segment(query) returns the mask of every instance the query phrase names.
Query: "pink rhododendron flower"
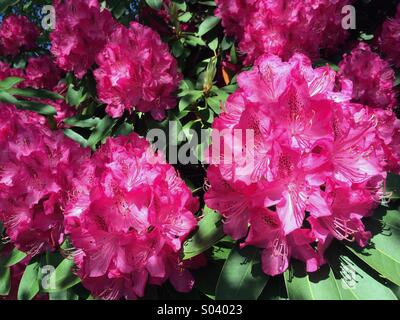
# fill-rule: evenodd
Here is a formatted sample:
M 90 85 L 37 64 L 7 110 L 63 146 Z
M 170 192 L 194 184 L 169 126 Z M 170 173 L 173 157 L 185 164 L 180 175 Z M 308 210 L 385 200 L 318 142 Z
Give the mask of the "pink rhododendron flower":
M 16 110 L 14 106 L 0 105 L 0 114 L 0 220 L 4 224 L 8 236 L 18 249 L 33 255 L 45 250 L 56 248 L 63 240 L 63 208 L 66 203 L 70 179 L 78 174 L 81 161 L 88 157 L 88 151 L 82 149 L 74 142 L 64 136 L 62 132 L 52 132 L 43 123 L 42 117 L 30 112 Z
M 56 86 L 59 81 L 61 77 L 61 71 L 54 63 L 52 59 L 48 56 L 43 56 L 39 57 L 32 57 L 28 59 L 27 66 L 25 70 L 26 76 L 26 80 L 24 83 L 25 86 L 32 87 L 38 89 L 45 89 L 52 90 Z
M 320 49 L 334 49 L 345 40 L 347 33 L 341 26 L 343 16 L 341 13 L 343 6 L 350 4 L 352 0 L 294 0 L 290 1 L 284 0 L 271 1 L 267 0 L 216 0 L 218 7 L 216 13 L 222 20 L 222 24 L 227 34 L 236 38 L 239 42 L 239 48 L 242 52 L 247 54 L 245 63 L 250 64 L 258 57 L 265 53 L 276 54 L 286 59 L 296 52 L 301 52 L 318 59 Z
M 0 53 L 4 55 L 9 55 L 14 56 L 18 54 L 22 50 L 30 50 L 36 48 L 36 41 L 39 35 L 39 30 L 28 18 L 24 16 L 10 15 L 4 19 L 0 27 Z
M 162 42 L 158 34 L 149 28 L 132 21 L 129 29 L 123 26 L 117 27 L 106 46 L 97 59 L 98 68 L 94 72 L 97 83 L 98 94 L 101 101 L 108 104 L 106 112 L 113 117 L 120 117 L 126 109 L 130 111 L 135 109 L 141 112 L 150 112 L 157 121 L 165 118 L 165 110 L 173 108 L 176 103 L 175 93 L 182 75 L 178 73 L 176 61 L 169 52 L 168 46 Z
M 55 7 L 56 17 L 56 25 L 54 31 L 50 34 L 51 42 L 51 51 L 56 58 L 56 62 L 59 67 L 66 71 L 73 71 L 77 77 L 82 78 L 90 67 L 94 64 L 96 56 L 103 48 L 108 38 L 111 34 L 116 24 L 108 10 L 101 10 L 97 0 L 67 0 L 63 1 L 59 0 L 54 0 L 53 3 Z
M 263 249 L 262 258 L 264 272 L 270 275 L 280 274 L 286 270 L 291 257 L 304 261 L 309 272 L 316 271 L 324 262 L 323 253 L 333 238 L 357 241 L 361 246 L 365 246 L 371 234 L 365 229 L 361 219 L 369 214 L 374 207 L 389 163 L 387 156 L 398 141 L 393 131 L 380 132 L 379 118 L 376 109 L 350 102 L 352 97 L 351 82 L 343 79 L 341 91 L 336 90 L 336 73 L 328 67 L 313 69 L 310 60 L 302 54 L 295 54 L 287 63 L 273 55 L 264 55 L 257 60 L 252 70 L 238 74 L 239 89 L 227 99 L 224 111 L 213 124 L 214 130 L 224 130 L 222 135 L 213 135 L 213 144 L 220 143 L 221 150 L 210 149 L 210 166 L 207 173 L 209 189 L 205 196 L 206 204 L 211 208 L 219 211 L 224 218 L 224 231 L 236 240 L 245 239 L 242 245 L 253 245 Z M 249 130 L 252 134 L 250 141 L 244 138 Z M 237 131 L 242 133 L 238 138 Z
M 378 39 L 378 43 L 381 50 L 389 60 L 393 63 L 398 67 L 400 67 L 400 4 L 397 8 L 397 13 L 395 17 L 387 20 L 383 24 L 381 32 Z
M 173 167 L 163 161 L 161 156 L 154 153 L 148 142 L 134 134 L 125 137 L 111 138 L 95 153 L 94 157 L 83 166 L 84 174 L 74 179 L 75 188 L 65 215 L 65 227 L 76 249 L 75 260 L 82 283 L 95 295 L 107 299 L 117 299 L 121 298 L 132 299 L 143 296 L 146 283 L 161 284 L 168 278 L 177 290 L 183 292 L 190 291 L 193 285 L 193 278 L 180 259 L 180 254 L 183 242 L 196 225 L 196 219 L 193 214 L 198 208 L 197 200 L 193 198 L 191 192 L 177 174 Z
M 25 78 L 24 72 L 23 69 L 17 68 L 11 68 L 7 63 L 0 61 L 0 81 L 5 79 L 9 77 L 14 77 Z M 21 84 L 20 82 L 19 87 Z
M 388 62 L 380 58 L 378 54 L 372 52 L 369 46 L 364 43 L 360 43 L 349 55 L 345 55 L 343 61 L 339 64 L 340 69 L 339 74 L 340 77 L 350 79 L 353 83 L 353 100 L 371 107 L 390 109 L 394 108 L 396 104 L 396 96 L 394 91 L 395 75 Z

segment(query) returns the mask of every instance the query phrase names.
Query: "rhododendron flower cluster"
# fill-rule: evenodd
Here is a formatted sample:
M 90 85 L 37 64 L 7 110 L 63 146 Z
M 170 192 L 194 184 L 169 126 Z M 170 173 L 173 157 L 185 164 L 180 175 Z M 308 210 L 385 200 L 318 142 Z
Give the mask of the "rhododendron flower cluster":
M 5 18 L 4 19 L 0 27 L 0 53 L 3 55 L 9 55 L 14 56 L 18 54 L 21 50 L 30 50 L 36 48 L 36 41 L 40 33 L 38 28 L 25 16 L 10 15 Z
M 221 159 L 221 163 L 213 162 L 208 171 L 209 189 L 205 197 L 206 204 L 221 213 L 225 219 L 224 231 L 236 240 L 244 238 L 242 245 L 253 245 L 263 249 L 262 262 L 264 272 L 270 275 L 280 274 L 287 269 L 290 257 L 304 261 L 309 272 L 316 271 L 324 261 L 323 252 L 334 237 L 340 240 L 355 241 L 363 247 L 371 236 L 362 223 L 362 218 L 370 214 L 376 203 L 389 160 L 385 138 L 381 136 L 379 121 L 375 109 L 351 102 L 352 89 L 350 80 L 343 80 L 341 91 L 335 90 L 335 72 L 327 66 L 313 69 L 310 61 L 305 55 L 296 54 L 286 63 L 276 56 L 264 55 L 257 60 L 253 69 L 238 76 L 239 89 L 228 98 L 224 113 L 214 122 L 213 129 L 224 130 L 223 140 L 231 138 L 233 143 L 224 145 L 224 153 L 213 155 L 212 159 Z M 251 130 L 254 135 L 253 144 L 242 146 L 242 138 L 236 138 L 235 131 Z M 226 161 L 226 148 L 231 148 L 236 158 L 232 161 Z M 240 155 L 248 161 L 238 161 Z
M 6 228 L 8 237 L 21 250 L 33 255 L 45 250 L 52 250 L 63 242 L 63 208 L 67 199 L 70 179 L 78 173 L 81 162 L 88 157 L 88 151 L 80 148 L 76 143 L 66 137 L 60 132 L 52 132 L 43 122 L 42 118 L 33 113 L 25 111 L 19 111 L 13 106 L 1 104 L 0 109 L 0 219 Z
M 112 17 L 111 13 L 105 9 L 102 11 L 97 0 L 54 0 L 56 16 L 56 25 L 54 31 L 50 34 L 51 42 L 51 51 L 56 58 L 56 62 L 59 67 L 66 71 L 73 71 L 77 77 L 82 78 L 90 67 L 94 64 L 96 56 L 103 48 L 107 40 L 110 36 L 116 24 Z
M 160 155 L 156 154 L 145 139 L 133 134 L 125 137 L 109 138 L 106 142 L 83 167 L 85 172 L 79 177 L 73 179 L 75 187 L 65 214 L 65 227 L 76 250 L 74 257 L 82 283 L 95 295 L 107 299 L 117 299 L 122 297 L 133 299 L 143 296 L 146 283 L 161 284 L 168 278 L 177 290 L 183 292 L 190 291 L 193 285 L 193 278 L 180 259 L 180 253 L 183 241 L 196 225 L 196 219 L 193 213 L 197 210 L 198 203 L 172 166 L 164 162 Z
M 380 58 L 378 54 L 372 52 L 370 47 L 364 43 L 360 43 L 349 55 L 345 55 L 339 66 L 340 68 L 339 77 L 350 79 L 353 83 L 353 100 L 372 107 L 388 109 L 393 109 L 396 104 L 396 95 L 394 91 L 395 75 L 388 62 Z
M 158 34 L 151 29 L 133 21 L 129 28 L 118 26 L 104 49 L 99 55 L 96 61 L 99 66 L 94 72 L 97 83 L 98 95 L 102 102 L 107 103 L 106 112 L 113 117 L 120 117 L 126 109 L 130 111 L 135 109 L 141 112 L 150 112 L 155 119 L 160 120 L 165 117 L 165 110 L 175 107 L 176 99 L 174 94 L 182 77 L 178 72 L 176 61 L 169 52 L 168 45 L 162 42 Z
M 400 4 L 397 8 L 397 13 L 395 17 L 387 20 L 383 24 L 381 32 L 378 39 L 378 43 L 381 51 L 385 54 L 388 59 L 398 67 L 400 67 Z
M 61 71 L 54 63 L 50 56 L 41 56 L 39 57 L 32 57 L 28 59 L 27 66 L 25 70 L 26 75 L 24 85 L 28 87 L 32 87 L 38 89 L 45 89 L 52 90 L 58 83 L 61 77 Z
M 296 52 L 302 52 L 313 58 L 319 58 L 319 49 L 334 49 L 344 41 L 348 33 L 342 26 L 342 8 L 351 3 L 351 0 L 294 0 L 290 1 L 284 0 L 215 0 L 218 7 L 216 13 L 222 20 L 222 24 L 227 34 L 236 38 L 239 42 L 239 49 L 247 55 L 244 63 L 251 64 L 258 57 L 265 53 L 276 54 L 286 59 Z

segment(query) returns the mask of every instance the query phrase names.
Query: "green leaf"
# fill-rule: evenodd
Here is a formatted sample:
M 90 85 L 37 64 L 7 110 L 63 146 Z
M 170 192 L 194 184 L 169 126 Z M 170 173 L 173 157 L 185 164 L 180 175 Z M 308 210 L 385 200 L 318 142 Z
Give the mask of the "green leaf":
M 204 211 L 204 216 L 198 225 L 198 229 L 195 234 L 184 243 L 184 259 L 189 259 L 198 255 L 210 248 L 221 239 L 224 235 L 222 225 L 221 216 L 216 212 L 205 206 Z
M 288 300 L 287 292 L 286 290 L 284 278 L 282 275 L 278 275 L 280 276 L 270 277 L 270 278 L 264 290 L 260 296 L 259 300 Z
M 26 255 L 24 252 L 20 251 L 16 248 L 14 248 L 9 254 L 5 256 L 0 258 L 0 267 L 10 267 L 18 263 L 23 260 L 26 256 Z
M 106 137 L 111 131 L 116 122 L 116 120 L 109 117 L 110 116 L 105 116 L 104 118 L 99 121 L 95 129 L 88 139 L 88 145 L 93 149 L 95 149 L 96 145 Z
M 199 25 L 199 29 L 197 35 L 200 37 L 212 30 L 213 28 L 217 26 L 220 21 L 220 18 L 213 16 L 209 16 Z
M 33 259 L 28 265 L 25 270 L 19 285 L 18 292 L 18 300 L 31 300 L 38 294 L 39 290 L 38 271 L 39 273 L 39 263 L 37 259 Z
M 0 3 L 0 13 L 2 13 L 6 11 L 8 7 L 12 6 L 17 4 L 20 0 L 2 0 Z
M 58 292 L 66 290 L 74 286 L 79 283 L 80 283 L 80 279 L 74 274 L 72 270 L 75 265 L 73 260 L 68 259 L 64 259 L 57 267 L 54 272 L 53 276 L 55 277 L 55 288 L 44 289 L 45 292 Z
M 32 101 L 21 101 L 21 100 L 16 104 L 19 109 L 23 109 L 33 111 L 40 114 L 45 115 L 56 115 L 57 113 L 54 107 L 50 105 L 38 102 Z
M 284 273 L 284 277 L 287 290 L 288 298 L 291 300 L 343 300 L 342 292 L 343 288 L 339 280 L 336 279 L 329 265 L 324 265 L 317 272 L 311 273 L 307 273 L 305 267 L 305 263 L 295 260 L 293 260 L 290 265 L 289 269 Z
M 0 82 L 0 89 L 2 90 L 6 90 L 10 89 L 16 85 L 20 83 L 25 80 L 23 78 L 15 77 L 8 77 L 1 81 Z
M 391 289 L 388 287 L 389 283 L 380 277 L 374 270 L 370 268 L 361 260 L 343 245 L 335 241 L 326 252 L 326 257 L 335 277 L 341 284 L 341 288 L 345 289 L 341 291 L 343 299 L 348 300 L 397 300 L 397 298 Z
M 19 103 L 18 99 L 17 99 L 13 96 L 7 92 L 2 90 L 0 90 L 0 102 L 6 103 L 8 104 L 17 105 Z
M 49 295 L 49 300 L 79 300 L 79 296 L 76 294 L 71 290 L 63 290 L 65 291 L 55 292 L 50 292 Z
M 0 267 L 0 296 L 5 296 L 9 294 L 11 285 L 10 268 L 6 267 Z
M 9 93 L 15 96 L 25 97 L 32 98 L 47 99 L 56 100 L 63 99 L 65 98 L 61 95 L 47 90 L 39 89 L 26 88 L 22 89 L 17 88 L 13 88 L 8 90 L 8 94 Z
M 77 107 L 78 106 L 86 99 L 86 94 L 83 94 L 83 88 L 78 89 L 80 90 L 75 90 L 73 85 L 71 84 L 70 83 L 66 96 L 66 100 L 69 105 Z
M 348 246 L 350 250 L 371 267 L 381 274 L 384 277 L 388 279 L 400 287 L 400 212 L 396 211 L 387 211 L 386 208 L 380 207 L 375 213 L 373 217 L 365 221 L 366 229 L 372 232 L 374 235 L 370 242 L 369 246 L 365 248 L 360 248 L 355 244 L 351 244 Z
M 78 115 L 79 116 L 74 116 L 66 119 L 65 118 L 64 123 L 70 126 L 78 127 L 83 128 L 95 128 L 100 120 L 100 118 L 94 117 L 90 117 Z
M 269 277 L 263 273 L 261 266 L 260 255 L 260 248 L 250 247 L 250 246 L 240 249 L 236 246 L 232 250 L 228 258 L 225 263 L 217 283 L 216 292 L 216 300 L 255 300 L 259 297 L 268 281 Z
M 88 145 L 88 141 L 83 137 L 79 134 L 73 130 L 68 128 L 69 129 L 64 129 L 64 131 L 63 131 L 65 135 L 66 136 L 71 139 L 75 141 L 81 145 L 83 147 L 87 147 Z
M 145 0 L 148 5 L 152 8 L 156 10 L 157 10 L 161 9 L 162 3 L 164 1 L 160 0 Z

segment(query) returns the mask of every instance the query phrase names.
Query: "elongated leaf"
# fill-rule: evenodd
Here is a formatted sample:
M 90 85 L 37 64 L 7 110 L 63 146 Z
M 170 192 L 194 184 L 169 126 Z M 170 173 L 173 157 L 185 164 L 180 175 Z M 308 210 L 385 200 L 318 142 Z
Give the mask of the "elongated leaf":
M 10 268 L 6 267 L 0 267 L 0 296 L 2 295 L 4 296 L 9 294 L 11 285 L 10 274 Z
M 23 260 L 26 256 L 26 254 L 25 253 L 20 251 L 16 248 L 14 248 L 9 254 L 5 256 L 0 258 L 0 267 L 2 266 L 6 267 L 10 267 L 18 263 Z
M 14 88 L 7 91 L 9 93 L 16 96 L 33 98 L 46 99 L 50 99 L 55 100 L 64 99 L 64 97 L 58 94 L 47 90 L 38 89 L 26 88 L 22 89 L 16 88 Z
M 64 259 L 57 267 L 54 272 L 55 282 L 55 288 L 44 289 L 45 292 L 58 292 L 66 290 L 74 286 L 80 282 L 80 280 L 73 272 L 74 262 L 69 259 Z
M 240 250 L 237 245 L 232 250 L 228 258 L 225 263 L 217 283 L 216 292 L 216 300 L 236 300 L 240 299 L 247 300 L 255 300 L 259 297 L 268 281 L 269 277 L 263 273 L 261 268 L 260 253 L 260 249 L 252 247 L 246 247 Z
M 158 10 L 161 8 L 162 4 L 163 1 L 161 0 L 145 0 L 148 5 L 152 8 Z
M 19 285 L 18 294 L 18 300 L 30 300 L 34 298 L 38 294 L 39 290 L 38 271 L 39 273 L 39 262 L 35 259 L 28 264 L 25 270 Z
M 41 103 L 34 101 L 23 101 L 19 100 L 17 104 L 16 104 L 19 109 L 23 109 L 33 111 L 43 115 L 56 115 L 57 112 L 53 106 L 47 104 Z
M 2 90 L 6 90 L 10 89 L 16 85 L 20 83 L 25 80 L 23 78 L 15 77 L 8 77 L 1 81 L 0 82 L 0 89 Z
M 66 136 L 71 139 L 77 142 L 83 147 L 87 147 L 88 145 L 88 141 L 83 137 L 79 134 L 73 130 L 71 129 L 65 129 L 64 132 L 65 136 Z
M 0 3 L 0 13 L 2 13 L 6 11 L 8 7 L 9 7 L 18 3 L 21 0 L 2 0 Z
M 204 212 L 204 216 L 200 222 L 198 229 L 194 235 L 184 243 L 184 259 L 189 259 L 198 255 L 210 248 L 224 236 L 222 225 L 221 216 L 216 212 L 205 206 Z
M 91 149 L 95 149 L 95 146 L 101 141 L 108 135 L 115 124 L 116 120 L 109 117 L 110 116 L 106 116 L 101 120 L 99 121 L 95 129 L 91 135 L 88 140 L 88 144 L 93 148 Z
M 287 290 L 288 298 L 291 300 L 339 300 L 343 299 L 342 291 L 343 289 L 339 280 L 336 279 L 328 264 L 320 268 L 321 269 L 314 273 L 306 273 L 305 264 L 296 260 L 292 260 L 290 267 L 284 274 L 285 283 Z
M 213 16 L 209 16 L 200 24 L 199 29 L 197 34 L 201 37 L 202 36 L 211 30 L 216 26 L 217 26 L 220 21 L 220 18 Z
M 396 211 L 389 211 L 382 207 L 374 213 L 374 217 L 365 221 L 366 228 L 374 234 L 369 246 L 363 249 L 359 248 L 356 244 L 349 245 L 350 250 L 366 263 L 378 272 L 383 276 L 399 286 L 400 286 L 400 212 Z
M 70 126 L 78 127 L 83 128 L 92 128 L 96 127 L 96 126 L 100 120 L 99 118 L 94 117 L 74 116 L 64 120 L 64 123 Z
M 49 299 L 52 300 L 78 300 L 79 298 L 79 296 L 72 291 L 70 290 L 63 290 L 65 291 L 55 292 L 50 292 L 49 295 Z
M 6 103 L 9 104 L 17 105 L 19 103 L 18 99 L 17 99 L 13 96 L 7 92 L 2 90 L 0 90 L 0 102 Z
M 336 279 L 340 281 L 341 285 L 344 290 L 341 291 L 343 299 L 348 300 L 395 300 L 397 299 L 392 290 L 388 287 L 388 283 L 381 279 L 377 273 L 372 269 L 371 269 L 361 260 L 343 245 L 335 241 L 328 250 L 327 253 L 327 259 Z
M 288 300 L 287 292 L 286 290 L 284 278 L 281 274 L 280 276 L 270 277 L 270 278 L 267 284 L 259 298 L 259 300 Z

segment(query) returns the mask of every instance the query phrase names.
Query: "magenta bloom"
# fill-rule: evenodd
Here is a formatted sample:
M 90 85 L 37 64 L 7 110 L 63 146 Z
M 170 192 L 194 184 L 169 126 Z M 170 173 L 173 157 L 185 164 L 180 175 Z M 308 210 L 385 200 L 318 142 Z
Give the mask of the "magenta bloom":
M 36 48 L 36 41 L 40 33 L 39 30 L 27 17 L 23 16 L 10 15 L 4 19 L 0 27 L 0 53 L 4 55 L 9 55 L 14 56 L 18 54 L 21 50 L 30 50 Z
M 52 47 L 51 51 L 56 58 L 56 62 L 59 67 L 66 71 L 73 71 L 77 77 L 82 78 L 90 67 L 94 64 L 96 56 L 103 48 L 108 38 L 112 32 L 116 24 L 108 10 L 101 10 L 97 0 L 54 0 L 54 4 L 56 13 L 56 25 L 55 29 L 50 35 Z
M 14 77 L 25 78 L 24 71 L 23 69 L 17 68 L 11 68 L 7 63 L 0 61 L 0 81 L 5 79 L 9 77 Z M 21 85 L 20 83 L 19 86 Z
M 340 70 L 339 74 L 340 78 L 347 78 L 353 82 L 353 101 L 367 105 L 373 108 L 393 109 L 396 104 L 396 95 L 394 91 L 395 75 L 388 62 L 380 58 L 378 54 L 372 52 L 369 46 L 364 43 L 360 43 L 349 55 L 345 55 L 340 65 Z
M 61 77 L 61 71 L 54 63 L 52 59 L 48 56 L 43 56 L 39 57 L 33 57 L 28 59 L 27 66 L 25 70 L 26 74 L 26 80 L 24 83 L 25 86 L 32 87 L 38 89 L 45 89 L 52 90 L 56 86 L 59 81 Z
M 296 54 L 286 63 L 276 56 L 266 55 L 259 58 L 251 71 L 241 73 L 238 77 L 239 89 L 227 99 L 225 110 L 213 124 L 214 130 L 224 130 L 221 138 L 214 136 L 213 144 L 219 141 L 222 146 L 220 152 L 211 149 L 211 165 L 208 170 L 209 189 L 205 196 L 206 204 L 221 213 L 225 220 L 224 231 L 237 240 L 245 238 L 243 245 L 249 244 L 263 248 L 262 260 L 264 272 L 270 275 L 280 274 L 286 270 L 290 257 L 305 261 L 309 272 L 316 271 L 323 262 L 323 251 L 334 236 L 338 239 L 357 240 L 360 245 L 365 245 L 370 235 L 365 229 L 360 219 L 369 214 L 373 208 L 381 183 L 386 177 L 385 169 L 388 163 L 385 153 L 395 139 L 392 135 L 383 141 L 377 128 L 377 116 L 372 108 L 350 102 L 352 96 L 351 82 L 343 80 L 342 91 L 335 91 L 335 72 L 328 67 L 313 69 L 310 61 L 305 55 Z M 316 239 L 320 240 L 321 250 L 314 250 Z M 244 140 L 249 131 L 253 133 L 253 140 Z M 307 227 L 306 221 L 312 222 L 312 228 Z M 243 133 L 238 138 L 237 131 Z
M 343 6 L 350 4 L 352 0 L 320 0 L 316 1 L 312 0 L 278 0 L 274 1 L 266 0 L 216 0 L 218 7 L 216 13 L 222 20 L 222 24 L 227 34 L 236 38 L 239 42 L 239 48 L 242 52 L 247 54 L 245 64 L 252 64 L 256 58 L 265 53 L 274 54 L 286 59 L 296 52 L 301 52 L 318 59 L 320 49 L 334 49 L 345 40 L 347 33 L 341 26 L 343 16 L 341 12 Z
M 42 117 L 30 112 L 16 110 L 15 107 L 2 104 L 0 110 L 0 221 L 2 221 L 11 240 L 19 249 L 31 255 L 47 250 L 52 250 L 62 243 L 64 231 L 63 224 L 63 209 L 68 199 L 69 181 L 79 170 L 81 161 L 88 156 L 89 151 L 82 150 L 75 142 L 65 137 L 61 132 L 52 132 L 43 123 Z
M 183 292 L 190 291 L 193 285 L 193 278 L 180 259 L 182 243 L 197 224 L 194 214 L 198 208 L 197 200 L 193 198 L 191 192 L 177 174 L 173 167 L 163 161 L 161 156 L 156 154 L 145 139 L 133 134 L 126 137 L 110 138 L 106 142 L 84 166 L 84 174 L 74 179 L 75 187 L 71 201 L 66 211 L 65 220 L 66 229 L 76 250 L 75 259 L 83 285 L 95 295 L 107 299 L 118 299 L 122 297 L 132 299 L 143 296 L 146 283 L 161 284 L 168 278 L 177 290 Z
M 120 117 L 125 110 L 137 110 L 141 112 L 150 112 L 156 120 L 162 120 L 165 116 L 165 110 L 173 108 L 176 104 L 175 92 L 181 79 L 181 75 L 178 71 L 176 61 L 169 52 L 168 47 L 153 30 L 133 21 L 129 28 L 118 26 L 104 49 L 96 60 L 99 67 L 94 73 L 97 81 L 97 89 L 100 100 L 109 105 L 106 109 L 107 113 L 113 117 Z
M 382 26 L 382 30 L 379 36 L 378 41 L 379 46 L 381 50 L 386 56 L 390 61 L 396 65 L 396 67 L 400 67 L 400 4 L 397 8 L 397 13 L 395 17 L 391 19 L 386 20 Z

